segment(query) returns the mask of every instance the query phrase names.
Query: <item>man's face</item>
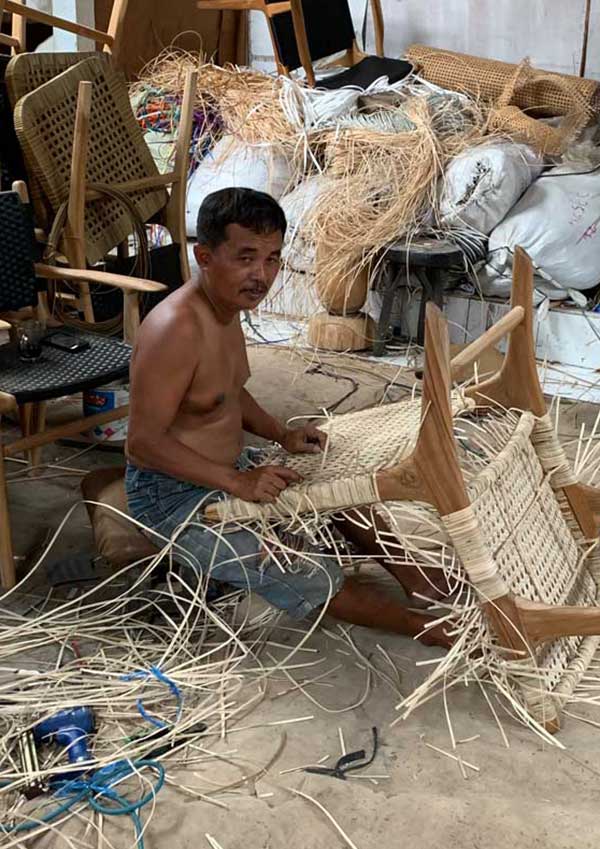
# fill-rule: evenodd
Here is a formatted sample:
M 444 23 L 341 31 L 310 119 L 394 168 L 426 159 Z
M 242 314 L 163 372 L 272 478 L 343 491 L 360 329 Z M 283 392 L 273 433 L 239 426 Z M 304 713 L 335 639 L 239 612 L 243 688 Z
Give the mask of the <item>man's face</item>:
M 227 239 L 214 249 L 204 245 L 197 244 L 194 249 L 196 259 L 210 288 L 210 293 L 224 305 L 241 311 L 254 309 L 265 297 L 274 281 L 280 266 L 283 236 L 279 230 L 268 234 L 257 234 L 237 224 L 229 224 L 226 230 Z

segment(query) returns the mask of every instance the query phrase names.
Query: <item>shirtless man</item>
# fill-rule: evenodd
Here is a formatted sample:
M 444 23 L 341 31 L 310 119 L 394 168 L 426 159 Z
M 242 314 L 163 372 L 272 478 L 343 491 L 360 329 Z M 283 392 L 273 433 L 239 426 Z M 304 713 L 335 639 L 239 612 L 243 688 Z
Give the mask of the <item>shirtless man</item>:
M 263 410 L 244 387 L 250 375 L 240 317 L 241 311 L 254 309 L 263 300 L 277 275 L 286 223 L 282 209 L 270 196 L 248 189 L 225 189 L 207 196 L 199 211 L 195 254 L 200 270 L 199 276 L 175 291 L 151 312 L 140 329 L 131 365 L 130 408 L 126 486 L 130 513 L 164 541 L 176 535 L 173 558 L 203 574 L 237 587 L 250 589 L 298 619 L 327 604 L 327 613 L 344 621 L 410 635 L 422 632 L 427 616 L 410 610 L 377 587 L 344 576 L 335 560 L 299 539 L 295 559 L 284 575 L 251 531 L 237 528 L 217 536 L 203 521 L 205 505 L 226 493 L 253 502 L 273 502 L 288 485 L 300 479 L 294 471 L 281 466 L 252 467 L 243 446 L 243 430 L 277 443 L 290 453 L 321 451 L 327 437 L 310 424 L 290 429 Z M 422 640 L 447 645 L 447 639 L 434 628 Z

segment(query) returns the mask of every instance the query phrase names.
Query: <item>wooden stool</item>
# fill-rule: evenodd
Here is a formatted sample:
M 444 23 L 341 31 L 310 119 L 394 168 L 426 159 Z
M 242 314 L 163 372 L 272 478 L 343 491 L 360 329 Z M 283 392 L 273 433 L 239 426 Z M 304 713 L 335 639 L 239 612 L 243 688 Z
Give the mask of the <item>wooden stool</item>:
M 460 263 L 463 259 L 463 253 L 458 247 L 449 241 L 427 237 L 419 237 L 408 243 L 395 243 L 386 248 L 382 274 L 382 290 L 383 297 L 382 308 L 373 349 L 374 356 L 381 356 L 385 353 L 391 315 L 395 299 L 398 292 L 402 273 L 408 270 L 414 272 L 423 289 L 418 322 L 417 343 L 423 346 L 426 304 L 431 301 L 443 309 L 444 271 Z

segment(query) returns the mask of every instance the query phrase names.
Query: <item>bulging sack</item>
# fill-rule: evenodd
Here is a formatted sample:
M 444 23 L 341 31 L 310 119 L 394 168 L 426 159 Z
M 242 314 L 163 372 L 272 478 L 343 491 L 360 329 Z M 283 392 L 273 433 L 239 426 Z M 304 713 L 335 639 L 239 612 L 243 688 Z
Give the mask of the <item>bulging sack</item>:
M 292 170 L 288 160 L 278 147 L 268 144 L 254 146 L 243 143 L 231 136 L 224 136 L 202 161 L 192 176 L 188 187 L 186 205 L 186 230 L 189 237 L 195 237 L 198 212 L 205 197 L 213 192 L 229 187 L 249 188 L 268 193 L 277 200 L 283 195 L 292 179 Z

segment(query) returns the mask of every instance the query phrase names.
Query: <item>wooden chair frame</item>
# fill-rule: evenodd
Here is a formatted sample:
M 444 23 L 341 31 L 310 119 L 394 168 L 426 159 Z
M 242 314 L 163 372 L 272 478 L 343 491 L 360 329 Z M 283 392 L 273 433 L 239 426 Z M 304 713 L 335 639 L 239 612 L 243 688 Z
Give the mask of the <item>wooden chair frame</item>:
M 37 464 L 41 447 L 62 438 L 82 433 L 99 425 L 124 418 L 128 415 L 128 406 L 124 405 L 114 410 L 70 422 L 45 431 L 46 402 L 27 403 L 19 406 L 14 395 L 4 392 L 0 389 L 0 415 L 12 412 L 19 415 L 23 437 L 7 444 L 0 443 L 0 582 L 4 588 L 11 588 L 16 580 L 4 469 L 4 460 L 22 452 L 26 453 L 32 466 Z M 133 343 L 139 324 L 139 293 L 150 293 L 166 290 L 165 285 L 153 281 L 126 277 L 101 271 L 61 268 L 37 263 L 33 266 L 37 277 L 48 280 L 67 280 L 75 283 L 90 282 L 111 286 L 123 291 L 125 323 L 129 342 Z M 48 319 L 47 299 L 45 293 L 40 293 L 37 305 L 29 310 L 30 315 L 42 319 Z M 23 317 L 21 313 L 0 318 L 0 330 L 10 329 L 14 320 Z M 22 202 L 28 201 L 25 183 L 16 183 L 12 188 L 20 194 Z
M 197 72 L 189 71 L 186 76 L 176 147 L 174 169 L 170 172 L 127 182 L 112 184 L 111 188 L 124 192 L 171 186 L 170 197 L 160 213 L 162 221 L 174 239 L 178 239 L 181 246 L 180 264 L 183 281 L 187 281 L 191 275 L 188 257 L 185 217 L 185 205 L 195 93 L 197 82 Z M 79 84 L 69 187 L 67 221 L 61 248 L 70 265 L 77 269 L 84 269 L 86 265 L 85 220 L 85 202 L 102 197 L 98 193 L 87 188 L 86 175 L 93 83 L 82 80 Z M 80 296 L 80 307 L 86 321 L 94 322 L 94 315 L 88 282 L 81 282 L 79 286 Z M 136 328 L 127 324 L 133 320 L 134 312 L 125 311 L 125 338 L 133 338 Z M 90 282 L 95 278 L 88 276 Z
M 259 11 L 266 16 L 278 73 L 290 76 L 290 70 L 283 61 L 279 53 L 271 22 L 273 16 L 290 11 L 299 55 L 309 85 L 315 87 L 316 81 L 313 64 L 310 54 L 303 10 L 301 0 L 281 0 L 281 2 L 267 3 L 262 0 L 197 0 L 197 7 L 202 10 L 213 10 Z M 376 56 L 384 57 L 384 19 L 380 0 L 369 0 L 374 23 Z M 367 56 L 359 47 L 355 39 L 351 47 L 340 57 L 328 64 L 345 67 L 352 67 Z
M 12 31 L 10 36 L 0 33 L 0 43 L 10 47 L 13 53 L 26 52 L 26 21 L 30 20 L 88 38 L 103 46 L 103 51 L 111 53 L 116 64 L 119 60 L 119 55 L 122 47 L 123 28 L 129 0 L 114 0 L 107 30 L 106 32 L 55 16 L 25 5 L 24 0 L 0 0 L 0 20 L 4 12 L 12 13 Z
M 479 407 L 499 405 L 531 412 L 538 417 L 546 415 L 546 407 L 536 368 L 532 309 L 533 270 L 528 255 L 518 247 L 515 252 L 511 311 L 450 362 L 447 326 L 439 309 L 433 304 L 427 305 L 421 427 L 414 453 L 394 467 L 377 473 L 377 489 L 383 501 L 412 500 L 430 503 L 442 517 L 465 509 L 471 504 L 459 464 L 450 403 L 450 391 L 453 375 L 473 364 L 481 354 L 508 335 L 508 348 L 502 368 L 497 375 L 468 389 L 466 394 L 475 400 Z M 518 655 L 542 642 L 566 636 L 600 635 L 600 609 L 544 605 L 508 593 L 492 602 L 481 602 L 501 646 Z M 567 486 L 562 489 L 585 538 L 594 539 L 600 531 L 600 490 L 579 483 Z
M 421 422 L 414 451 L 395 466 L 377 472 L 375 489 L 381 502 L 406 501 L 424 502 L 433 506 L 442 518 L 470 508 L 472 501 L 467 490 L 459 462 L 453 423 L 451 400 L 451 383 L 477 361 L 483 353 L 508 336 L 507 352 L 501 369 L 496 375 L 467 389 L 465 394 L 474 400 L 478 409 L 489 407 L 528 411 L 539 417 L 546 416 L 546 406 L 537 372 L 533 331 L 533 269 L 530 259 L 521 248 L 515 250 L 511 310 L 451 361 L 447 325 L 438 307 L 431 303 L 427 305 Z M 481 604 L 500 645 L 506 649 L 505 658 L 528 656 L 537 644 L 560 637 L 600 635 L 600 609 L 540 604 L 507 592 L 499 598 Z M 600 490 L 576 482 L 561 488 L 585 539 L 596 539 L 600 529 Z M 221 521 L 218 505 L 210 505 L 204 513 L 209 521 Z M 557 721 L 547 723 L 548 730 L 557 730 Z

